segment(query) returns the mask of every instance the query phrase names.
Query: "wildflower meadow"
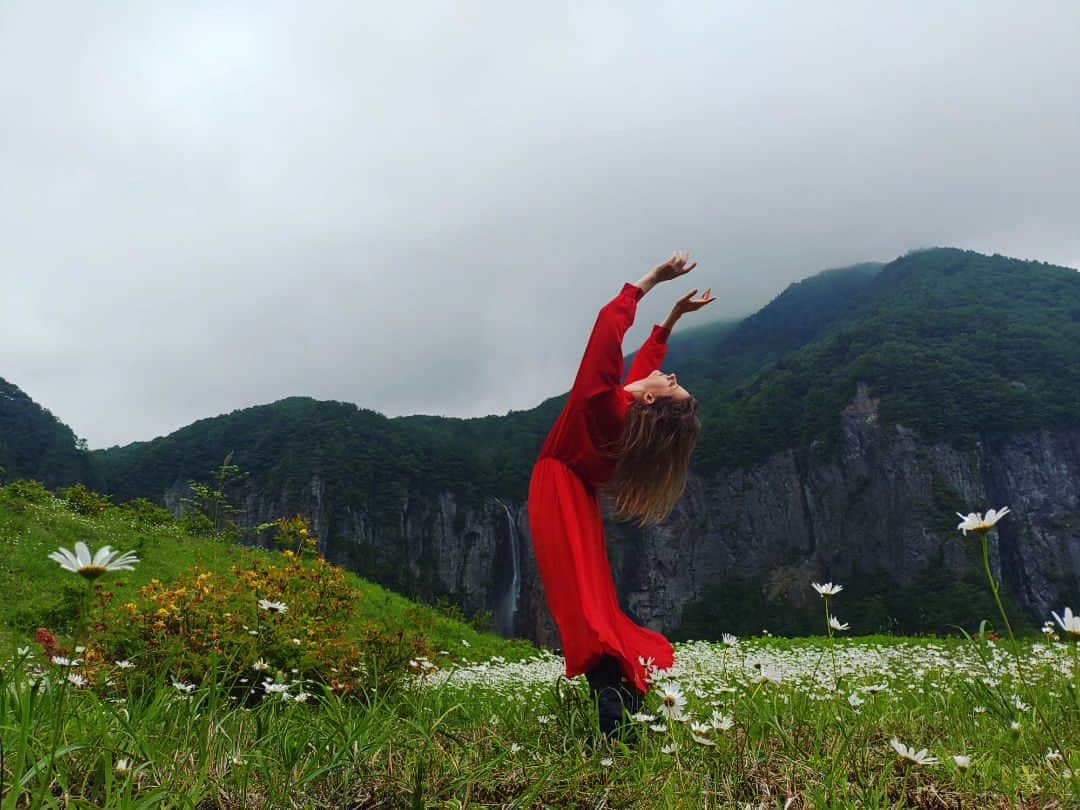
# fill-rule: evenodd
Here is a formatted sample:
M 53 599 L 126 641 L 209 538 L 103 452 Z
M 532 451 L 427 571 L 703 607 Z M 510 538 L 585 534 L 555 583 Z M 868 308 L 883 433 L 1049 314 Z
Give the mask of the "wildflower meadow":
M 304 521 L 281 522 L 282 551 L 202 546 L 172 526 L 154 527 L 116 508 L 85 515 L 50 493 L 7 487 L 0 494 L 0 537 L 14 600 L 6 603 L 0 660 L 0 810 L 29 807 L 342 808 L 627 807 L 654 808 L 893 808 L 1080 807 L 1080 619 L 1068 605 L 1052 613 L 1038 638 L 1015 637 L 1004 608 L 975 631 L 948 638 L 855 637 L 843 611 L 844 583 L 806 582 L 820 598 L 821 633 L 812 638 L 737 637 L 717 627 L 716 640 L 677 642 L 674 667 L 659 671 L 647 660 L 651 686 L 642 711 L 628 718 L 640 731 L 634 744 L 602 737 L 583 677 L 567 678 L 561 656 L 482 633 L 455 619 L 406 608 L 396 616 L 366 584 L 322 559 Z M 987 542 L 1008 508 L 959 516 L 958 542 Z M 997 597 L 998 584 L 987 562 L 987 586 Z M 191 557 L 180 566 L 173 555 L 185 546 Z M 30 626 L 51 616 L 54 626 Z

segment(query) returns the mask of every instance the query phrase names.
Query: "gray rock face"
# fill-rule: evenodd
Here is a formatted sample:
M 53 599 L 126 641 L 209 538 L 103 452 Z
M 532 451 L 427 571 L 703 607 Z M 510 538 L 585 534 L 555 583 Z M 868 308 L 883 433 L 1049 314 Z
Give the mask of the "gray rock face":
M 623 609 L 638 623 L 663 633 L 674 629 L 685 604 L 699 597 L 710 582 L 733 576 L 757 577 L 794 606 L 807 606 L 815 596 L 806 585 L 813 579 L 841 581 L 858 570 L 883 569 L 903 585 L 918 575 L 942 553 L 946 566 L 959 573 L 970 565 L 963 544 L 979 543 L 972 535 L 965 540 L 956 529 L 957 513 L 1011 507 L 992 537 L 992 567 L 1016 600 L 1037 617 L 1061 610 L 1080 583 L 1080 430 L 1047 431 L 1010 437 L 993 447 L 980 445 L 965 450 L 926 442 L 902 425 L 885 430 L 879 422 L 877 404 L 862 386 L 843 414 L 840 445 L 827 451 L 817 446 L 777 453 L 754 467 L 727 470 L 706 480 L 692 475 L 679 505 L 663 525 L 641 529 L 631 524 L 606 522 L 609 557 Z M 491 609 L 497 632 L 559 650 L 559 634 L 549 614 L 532 547 L 526 504 L 487 499 L 482 505 L 465 506 L 449 491 L 434 498 L 404 497 L 396 525 L 379 524 L 314 478 L 298 496 L 251 491 L 243 505 L 248 526 L 299 512 L 310 517 L 327 558 L 408 595 L 447 594 L 467 614 Z

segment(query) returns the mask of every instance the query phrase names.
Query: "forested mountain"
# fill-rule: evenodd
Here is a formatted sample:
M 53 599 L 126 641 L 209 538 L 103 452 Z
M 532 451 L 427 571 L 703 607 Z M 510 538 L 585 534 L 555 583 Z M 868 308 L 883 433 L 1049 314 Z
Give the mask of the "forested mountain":
M 99 487 L 102 483 L 93 459 L 69 427 L 33 400 L 14 384 L 0 378 L 0 479 L 11 480 L 22 478 L 34 478 L 51 487 L 65 486 L 80 482 Z
M 755 462 L 778 450 L 815 441 L 835 442 L 842 408 L 853 398 L 857 381 L 868 382 L 872 396 L 880 398 L 881 418 L 886 425 L 904 424 L 927 438 L 965 447 L 977 438 L 1080 423 L 1080 274 L 1071 269 L 954 249 L 936 249 L 909 254 L 881 268 L 870 265 L 826 273 L 792 286 L 713 348 L 713 360 L 703 359 L 705 383 L 718 383 L 705 402 L 706 429 L 694 463 L 700 474 Z M 687 357 L 686 364 L 697 369 L 697 357 Z
M 698 473 L 752 463 L 781 448 L 835 439 L 840 410 L 853 398 L 857 379 L 868 383 L 886 424 L 902 423 L 932 438 L 967 446 L 975 437 L 1077 423 L 1080 412 L 1080 275 L 1072 269 L 953 249 L 913 252 L 887 265 L 870 263 L 824 272 L 793 284 L 757 313 L 737 325 L 720 324 L 673 335 L 667 364 L 702 401 L 704 430 L 693 464 Z M 393 500 L 403 490 L 436 491 L 449 488 L 469 497 L 491 495 L 522 499 L 536 451 L 565 401 L 564 393 L 528 411 L 471 419 L 417 416 L 390 419 L 350 404 L 295 398 L 202 420 L 159 440 L 96 452 L 110 489 L 122 497 L 159 494 L 176 480 L 207 474 L 228 450 L 237 450 L 236 462 L 275 487 L 306 480 L 317 470 L 358 494 L 377 489 Z
M 862 571 L 880 595 L 890 579 L 900 588 L 937 588 L 918 579 L 928 570 L 966 572 L 971 562 L 949 550 L 946 539 L 952 512 L 1030 500 L 1034 514 L 1013 538 L 1005 531 L 996 559 L 1014 598 L 1030 611 L 1076 589 L 1080 574 L 1068 560 L 1080 560 L 1080 495 L 1080 442 L 1080 274 L 1069 268 L 944 248 L 913 252 L 887 264 L 870 263 L 822 272 L 791 285 L 760 311 L 736 324 L 718 323 L 675 333 L 666 364 L 701 401 L 703 427 L 684 504 L 666 525 L 647 532 L 611 525 L 616 580 L 640 616 L 666 628 L 692 603 L 700 626 L 700 601 L 722 571 L 770 604 L 791 596 L 784 577 Z M 251 524 L 294 511 L 311 514 L 332 558 L 394 589 L 425 598 L 448 596 L 470 610 L 502 607 L 503 630 L 542 638 L 550 628 L 532 562 L 524 504 L 529 473 L 543 439 L 565 402 L 565 392 L 529 410 L 474 419 L 415 416 L 390 419 L 355 405 L 296 397 L 199 421 L 166 437 L 93 453 L 107 491 L 122 499 L 144 496 L 177 506 L 189 479 L 206 480 L 226 455 L 251 475 L 237 495 Z M 661 559 L 660 543 L 681 545 L 678 568 Z M 656 577 L 670 582 L 659 598 Z M 870 532 L 878 545 L 859 545 Z

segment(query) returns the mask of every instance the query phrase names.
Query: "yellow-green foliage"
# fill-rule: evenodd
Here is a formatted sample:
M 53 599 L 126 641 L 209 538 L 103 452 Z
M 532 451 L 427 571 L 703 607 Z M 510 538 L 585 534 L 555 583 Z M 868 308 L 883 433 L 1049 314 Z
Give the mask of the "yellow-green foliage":
M 315 540 L 302 520 L 285 520 L 276 525 L 278 537 L 289 538 L 292 554 L 253 549 L 188 535 L 150 502 L 114 505 L 88 491 L 77 496 L 78 506 L 54 495 L 36 482 L 20 481 L 0 488 L 0 631 L 0 649 L 33 644 L 37 628 L 45 627 L 60 637 L 61 648 L 70 647 L 78 616 L 83 615 L 91 633 L 89 652 L 109 661 L 142 654 L 162 665 L 175 667 L 172 675 L 197 675 L 217 646 L 223 659 L 235 655 L 237 668 L 251 665 L 260 656 L 275 666 L 303 669 L 309 678 L 321 675 L 328 682 L 376 647 L 382 656 L 374 665 L 401 663 L 428 650 L 446 650 L 440 661 L 475 661 L 499 655 L 517 661 L 536 653 L 531 644 L 482 633 L 321 560 L 314 554 Z M 106 544 L 123 551 L 133 550 L 140 559 L 134 570 L 106 574 L 87 612 L 87 584 L 77 575 L 63 570 L 46 555 L 61 547 L 72 548 L 80 539 L 96 550 Z M 257 610 L 257 599 L 286 602 L 289 610 L 280 616 Z M 266 648 L 257 647 L 242 625 L 265 632 Z M 88 516 L 81 507 L 94 501 L 107 505 Z M 165 608 L 169 621 L 155 613 Z M 165 628 L 153 626 L 160 617 Z

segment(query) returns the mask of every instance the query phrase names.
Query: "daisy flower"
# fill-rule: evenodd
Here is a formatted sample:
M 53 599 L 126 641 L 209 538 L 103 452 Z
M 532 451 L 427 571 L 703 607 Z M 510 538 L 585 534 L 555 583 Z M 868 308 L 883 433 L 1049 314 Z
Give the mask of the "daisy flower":
M 288 609 L 284 602 L 277 602 L 265 599 L 260 599 L 258 603 L 260 608 L 276 613 L 285 613 Z
M 966 536 L 968 531 L 981 534 L 988 531 L 1003 517 L 1011 511 L 1007 506 L 999 510 L 989 509 L 984 518 L 981 513 L 970 513 L 966 515 L 960 513 L 956 513 L 961 519 L 961 523 L 957 527 Z
M 682 719 L 682 708 L 686 705 L 686 698 L 680 686 L 674 682 L 665 682 L 653 687 L 659 691 L 661 699 L 660 711 L 670 720 Z
M 691 725 L 691 734 L 693 739 L 700 744 L 710 746 L 715 746 L 716 742 L 705 736 L 712 730 L 712 725 L 694 722 Z
M 49 554 L 49 558 L 57 562 L 64 569 L 78 574 L 89 580 L 93 580 L 110 571 L 133 570 L 133 564 L 139 561 L 132 552 L 120 552 L 112 550 L 110 546 L 104 546 L 92 555 L 87 545 L 81 541 L 77 541 L 74 552 L 64 548 Z
M 714 711 L 710 718 L 710 724 L 713 729 L 724 731 L 730 730 L 734 724 L 733 718 L 722 715 L 718 711 Z
M 843 588 L 843 586 L 834 584 L 830 582 L 824 584 L 824 585 L 814 582 L 811 586 L 823 597 L 837 595 Z
M 907 760 L 921 766 L 935 764 L 938 762 L 937 758 L 929 755 L 927 749 L 916 750 L 908 747 L 895 738 L 889 743 L 898 755 Z
M 1066 607 L 1063 612 L 1063 616 L 1058 616 L 1057 612 L 1052 612 L 1052 614 L 1066 634 L 1075 639 L 1080 640 L 1080 614 L 1074 615 L 1070 607 Z

